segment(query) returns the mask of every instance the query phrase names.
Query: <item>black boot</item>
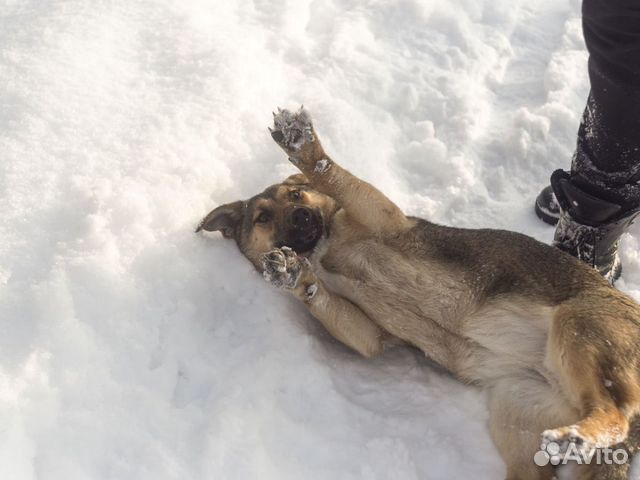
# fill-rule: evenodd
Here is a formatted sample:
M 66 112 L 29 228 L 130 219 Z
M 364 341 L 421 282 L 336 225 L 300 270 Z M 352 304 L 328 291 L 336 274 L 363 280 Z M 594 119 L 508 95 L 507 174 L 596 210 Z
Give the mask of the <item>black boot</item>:
M 612 284 L 618 279 L 621 273 L 621 265 L 618 253 L 618 246 L 621 235 L 626 231 L 640 211 L 640 207 L 630 210 L 626 210 L 620 205 L 603 200 L 585 192 L 572 183 L 570 175 L 562 170 L 556 170 L 551 177 L 551 185 L 560 208 L 560 216 L 555 233 L 553 245 L 567 252 L 595 268 Z
M 540 193 L 536 199 L 535 204 L 535 212 L 538 217 L 546 223 L 554 226 L 558 223 L 560 216 L 560 207 L 556 199 L 555 195 L 551 186 L 546 186 Z

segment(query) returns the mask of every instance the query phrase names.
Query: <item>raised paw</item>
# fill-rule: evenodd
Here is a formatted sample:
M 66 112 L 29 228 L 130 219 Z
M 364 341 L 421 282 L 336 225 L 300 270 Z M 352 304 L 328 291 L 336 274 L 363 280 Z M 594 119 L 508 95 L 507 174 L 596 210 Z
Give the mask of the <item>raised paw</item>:
M 315 142 L 315 138 L 311 118 L 308 112 L 302 107 L 296 112 L 292 112 L 288 110 L 282 110 L 278 107 L 278 113 L 273 113 L 274 119 L 274 124 L 273 128 L 269 128 L 272 137 L 280 147 L 284 149 L 288 154 L 294 157 L 307 146 Z
M 264 255 L 262 259 L 263 273 L 264 278 L 273 285 L 279 288 L 294 289 L 297 284 L 304 267 L 308 264 L 308 260 L 299 257 L 293 250 L 288 247 L 281 248 L 272 250 Z

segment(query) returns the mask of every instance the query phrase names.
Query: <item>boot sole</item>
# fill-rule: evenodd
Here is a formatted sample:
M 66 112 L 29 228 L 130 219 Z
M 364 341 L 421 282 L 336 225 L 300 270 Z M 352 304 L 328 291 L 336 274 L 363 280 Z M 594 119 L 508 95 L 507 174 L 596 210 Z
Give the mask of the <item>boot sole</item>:
M 542 207 L 536 202 L 534 206 L 535 212 L 538 217 L 544 222 L 552 226 L 554 226 L 558 223 L 559 219 L 559 213 L 555 214 L 552 212 Z
M 614 285 L 617 280 L 621 277 L 622 271 L 622 265 L 620 260 L 618 256 L 615 260 L 611 270 L 608 275 L 605 276 L 612 286 L 613 285 Z

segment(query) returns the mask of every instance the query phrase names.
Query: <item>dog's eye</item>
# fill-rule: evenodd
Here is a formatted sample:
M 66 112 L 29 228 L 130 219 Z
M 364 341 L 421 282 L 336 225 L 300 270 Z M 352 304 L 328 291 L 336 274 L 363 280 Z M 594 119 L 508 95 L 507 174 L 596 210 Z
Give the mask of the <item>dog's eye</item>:
M 296 201 L 297 201 L 301 200 L 302 196 L 300 191 L 298 190 L 294 190 L 290 192 L 290 196 L 291 200 Z
M 268 222 L 271 218 L 271 216 L 269 212 L 263 211 L 256 219 L 256 223 L 264 223 Z

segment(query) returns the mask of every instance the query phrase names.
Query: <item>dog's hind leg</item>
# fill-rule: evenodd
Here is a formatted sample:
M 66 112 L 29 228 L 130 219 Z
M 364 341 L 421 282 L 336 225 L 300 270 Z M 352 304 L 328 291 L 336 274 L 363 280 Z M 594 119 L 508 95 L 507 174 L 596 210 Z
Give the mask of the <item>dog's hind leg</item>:
M 274 117 L 274 124 L 271 134 L 276 143 L 288 154 L 290 161 L 302 171 L 315 189 L 333 198 L 357 222 L 375 232 L 391 231 L 397 233 L 399 229 L 411 226 L 411 222 L 395 204 L 381 192 L 368 183 L 356 177 L 333 161 L 324 151 L 312 124 L 310 114 L 301 108 L 297 113 L 281 109 Z
M 590 292 L 588 296 L 572 299 L 561 305 L 556 312 L 550 330 L 547 349 L 547 367 L 554 372 L 566 394 L 581 413 L 581 420 L 569 425 L 545 431 L 543 435 L 543 443 L 555 442 L 560 445 L 561 455 L 572 443 L 576 451 L 587 453 L 598 447 L 610 447 L 626 439 L 629 429 L 629 419 L 637 413 L 640 406 L 639 350 L 638 307 L 621 294 L 607 287 L 605 292 Z M 615 301 L 599 302 L 600 295 L 619 297 Z
M 540 432 L 551 427 L 572 422 L 579 418 L 577 410 L 573 409 L 558 391 L 536 372 L 524 371 L 516 376 L 505 377 L 494 382 L 488 389 L 489 401 L 489 427 L 491 435 L 497 448 L 507 465 L 507 480 L 550 480 L 553 476 L 550 458 L 545 452 L 540 450 Z

